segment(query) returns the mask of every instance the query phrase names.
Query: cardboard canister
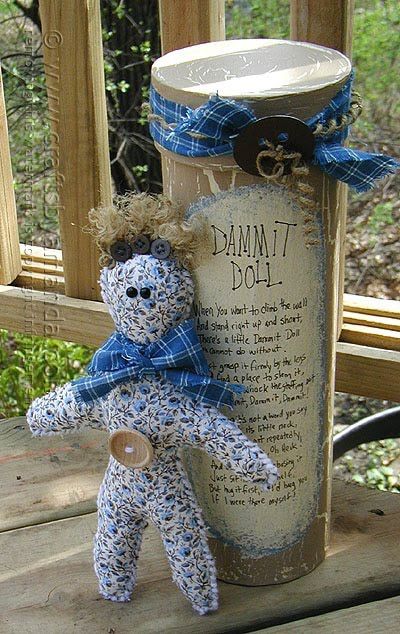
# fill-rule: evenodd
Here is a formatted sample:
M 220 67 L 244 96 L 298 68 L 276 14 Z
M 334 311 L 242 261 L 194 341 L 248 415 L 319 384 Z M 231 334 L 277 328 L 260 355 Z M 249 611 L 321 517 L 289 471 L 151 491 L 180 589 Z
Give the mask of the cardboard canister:
M 215 378 L 245 384 L 247 391 L 232 413 L 248 436 L 255 439 L 281 470 L 279 482 L 267 493 L 224 468 L 216 459 L 198 450 L 188 450 L 187 462 L 190 478 L 208 526 L 211 548 L 216 559 L 219 578 L 232 583 L 256 585 L 284 583 L 311 572 L 324 558 L 329 535 L 332 430 L 338 277 L 344 214 L 340 204 L 342 185 L 312 165 L 297 178 L 276 180 L 249 173 L 239 166 L 232 155 L 187 157 L 157 145 L 162 157 L 164 193 L 205 217 L 213 240 L 195 273 L 197 292 L 194 310 L 197 330 Z M 284 115 L 305 121 L 324 109 L 348 80 L 351 70 L 350 61 L 339 52 L 312 44 L 277 40 L 238 40 L 203 44 L 171 52 L 156 61 L 152 70 L 152 86 L 164 99 L 196 109 L 214 95 L 247 106 L 257 119 Z M 265 139 L 250 139 L 247 147 L 254 153 L 254 142 L 262 149 Z

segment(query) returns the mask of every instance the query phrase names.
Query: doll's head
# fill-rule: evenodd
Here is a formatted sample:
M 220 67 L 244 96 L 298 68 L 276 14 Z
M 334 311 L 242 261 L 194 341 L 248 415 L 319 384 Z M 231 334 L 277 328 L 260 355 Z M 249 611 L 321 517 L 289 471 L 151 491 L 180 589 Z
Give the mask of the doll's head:
M 163 196 L 129 194 L 122 197 L 117 197 L 112 207 L 96 209 L 90 212 L 90 218 L 101 254 L 100 263 L 103 267 L 100 276 L 101 293 L 118 331 L 140 344 L 148 344 L 160 338 L 173 327 L 189 317 L 194 295 L 194 286 L 190 272 L 205 233 L 199 219 L 193 217 L 188 221 L 184 220 L 183 211 Z

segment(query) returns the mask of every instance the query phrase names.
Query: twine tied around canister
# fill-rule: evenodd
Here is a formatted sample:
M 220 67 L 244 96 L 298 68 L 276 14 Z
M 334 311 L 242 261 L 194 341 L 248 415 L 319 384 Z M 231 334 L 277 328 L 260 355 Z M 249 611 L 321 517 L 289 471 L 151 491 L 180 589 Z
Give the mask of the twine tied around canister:
M 286 186 L 296 199 L 303 211 L 304 231 L 307 248 L 319 242 L 314 233 L 313 216 L 308 213 L 315 210 L 317 205 L 313 186 L 300 179 L 309 175 L 309 168 L 300 151 L 286 150 L 282 144 L 275 144 L 264 138 L 264 148 L 257 154 L 256 165 L 259 175 L 268 181 Z M 353 91 L 350 101 L 348 111 L 328 120 L 327 124 L 317 123 L 312 131 L 314 137 L 326 137 L 342 131 L 355 122 L 361 114 L 363 109 L 361 96 Z
M 264 141 L 266 149 L 261 150 L 258 154 L 256 160 L 257 169 L 260 175 L 266 179 L 272 181 L 280 181 L 289 167 L 291 175 L 298 177 L 309 174 L 309 170 L 302 158 L 301 152 L 285 150 L 283 146 L 279 144 L 275 146 L 274 144 L 267 140 Z M 272 171 L 266 171 L 264 164 L 266 159 L 273 162 Z
M 288 172 L 295 177 L 299 177 L 308 175 L 309 169 L 300 152 L 285 149 L 283 145 L 279 144 L 275 145 L 267 139 L 264 139 L 264 144 L 266 148 L 260 151 L 257 156 L 256 161 L 257 170 L 261 176 L 271 181 L 279 181 Z M 312 132 L 315 137 L 320 137 L 329 136 L 343 130 L 354 123 L 358 119 L 361 114 L 363 109 L 361 96 L 357 93 L 353 91 L 351 98 L 348 111 L 339 115 L 335 118 L 330 119 L 326 126 L 318 122 Z M 263 162 L 266 158 L 275 162 L 272 169 L 269 173 L 264 169 Z
M 317 122 L 313 131 L 314 136 L 329 136 L 337 132 L 340 132 L 344 130 L 354 123 L 362 113 L 363 109 L 363 105 L 361 95 L 353 90 L 350 99 L 349 108 L 347 112 L 340 114 L 336 117 L 329 119 L 327 125 L 323 125 L 321 122 Z
M 317 228 L 314 222 L 315 218 L 312 212 L 316 209 L 317 205 L 315 198 L 313 186 L 300 179 L 309 174 L 309 168 L 303 159 L 300 152 L 285 150 L 281 144 L 275 145 L 267 140 L 263 142 L 267 149 L 260 150 L 256 158 L 256 166 L 260 176 L 266 180 L 280 185 L 284 185 L 293 196 L 300 206 L 304 224 L 303 231 L 305 238 L 306 247 L 308 248 L 319 243 L 317 233 Z M 273 168 L 268 171 L 265 164 L 266 159 L 270 167 L 273 160 Z
M 149 102 L 143 102 L 141 110 L 142 116 L 146 116 L 149 123 L 156 122 L 165 130 L 173 131 L 177 128 L 178 124 L 174 123 L 167 123 L 165 119 L 159 115 L 155 114 L 151 111 L 151 107 Z M 203 139 L 205 140 L 211 138 L 207 135 L 202 133 L 187 131 L 188 136 L 192 137 L 194 139 Z

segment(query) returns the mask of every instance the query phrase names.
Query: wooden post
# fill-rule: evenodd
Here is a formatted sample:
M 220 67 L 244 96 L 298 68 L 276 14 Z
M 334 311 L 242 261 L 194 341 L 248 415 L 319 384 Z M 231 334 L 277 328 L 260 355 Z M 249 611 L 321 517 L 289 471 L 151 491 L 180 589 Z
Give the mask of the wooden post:
M 327 0 L 323 2 L 316 0 L 291 0 L 291 39 L 298 41 L 306 41 L 338 50 L 350 57 L 352 45 L 352 29 L 355 0 Z
M 306 41 L 338 50 L 351 58 L 353 21 L 355 0 L 328 0 L 324 2 L 317 0 L 291 0 L 291 39 L 299 41 Z M 345 185 L 339 184 L 340 224 L 339 230 L 341 247 L 340 254 L 338 292 L 338 319 L 337 334 L 339 339 L 343 323 L 343 305 L 345 269 L 344 248 L 346 236 L 346 225 L 348 190 Z
M 162 50 L 163 54 L 173 50 L 201 43 L 225 39 L 225 0 L 173 0 L 159 0 L 160 23 Z
M 57 176 L 57 185 L 59 196 L 59 212 L 65 281 L 65 291 L 67 295 L 83 299 L 98 299 L 98 253 L 90 236 L 82 230 L 88 224 L 87 216 L 90 209 L 101 204 L 111 204 L 111 176 L 110 171 L 100 12 L 100 0 L 39 0 L 42 25 L 44 58 L 52 133 L 53 158 Z
M 12 282 L 22 270 L 22 265 L 20 253 L 16 208 L 13 187 L 13 180 L 10 153 L 8 139 L 8 130 L 4 98 L 3 85 L 0 67 L 0 283 L 6 285 Z

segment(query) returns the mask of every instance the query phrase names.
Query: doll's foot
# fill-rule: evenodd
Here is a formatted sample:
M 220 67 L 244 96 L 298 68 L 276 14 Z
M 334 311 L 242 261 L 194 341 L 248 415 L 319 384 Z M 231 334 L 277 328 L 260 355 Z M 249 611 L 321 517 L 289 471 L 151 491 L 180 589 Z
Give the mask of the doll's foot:
M 129 602 L 131 599 L 131 594 L 133 594 L 129 591 L 121 591 L 112 593 L 104 590 L 100 588 L 99 591 L 102 597 L 108 600 L 116 602 Z
M 218 608 L 218 597 L 213 598 L 213 599 L 203 603 L 192 603 L 192 606 L 195 611 L 200 615 L 205 615 L 212 612 L 216 611 Z
M 132 579 L 121 581 L 109 577 L 105 578 L 104 577 L 100 580 L 99 587 L 99 592 L 105 599 L 116 602 L 129 602 L 135 585 Z

